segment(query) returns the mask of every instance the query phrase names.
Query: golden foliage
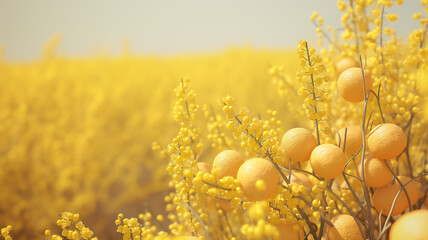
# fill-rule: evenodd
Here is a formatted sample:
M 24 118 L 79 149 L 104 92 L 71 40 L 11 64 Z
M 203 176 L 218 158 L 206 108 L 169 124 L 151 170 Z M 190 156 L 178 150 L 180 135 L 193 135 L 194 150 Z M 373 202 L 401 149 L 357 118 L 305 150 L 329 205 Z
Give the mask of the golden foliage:
M 221 53 L 167 58 L 126 55 L 112 57 L 90 56 L 83 58 L 64 57 L 55 55 L 54 50 L 58 40 L 57 36 L 49 41 L 43 60 L 26 63 L 11 63 L 0 60 L 0 181 L 2 185 L 0 193 L 0 226 L 13 225 L 16 239 L 30 239 L 43 232 L 46 227 L 53 226 L 59 213 L 66 211 L 82 213 L 82 218 L 101 236 L 114 234 L 113 223 L 105 219 L 113 219 L 117 211 L 134 212 L 145 208 L 142 203 L 155 193 L 167 190 L 166 160 L 161 159 L 151 151 L 152 141 L 168 142 L 177 126 L 172 120 L 173 88 L 182 76 L 188 75 L 196 79 L 192 84 L 199 97 L 203 96 L 204 100 L 216 104 L 219 96 L 229 94 L 240 97 L 240 102 L 248 104 L 249 108 L 262 110 L 267 102 L 282 105 L 276 99 L 276 94 L 266 94 L 273 91 L 266 69 L 272 64 L 289 63 L 291 73 L 296 69 L 294 51 L 255 50 L 251 48 L 229 49 Z

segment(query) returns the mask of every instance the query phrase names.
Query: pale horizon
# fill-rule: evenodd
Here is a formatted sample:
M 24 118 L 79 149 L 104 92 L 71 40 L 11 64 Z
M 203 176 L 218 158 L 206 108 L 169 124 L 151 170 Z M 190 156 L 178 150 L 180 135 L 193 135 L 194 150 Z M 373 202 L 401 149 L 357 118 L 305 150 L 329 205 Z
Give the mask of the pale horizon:
M 59 54 L 70 56 L 84 56 L 94 52 L 108 49 L 110 54 L 116 54 L 120 52 L 124 40 L 128 41 L 133 54 L 166 56 L 184 54 L 196 54 L 222 51 L 230 46 L 243 47 L 249 46 L 259 49 L 285 49 L 295 47 L 300 39 L 316 41 L 317 37 L 315 27 L 308 19 L 315 9 L 325 18 L 325 26 L 340 27 L 340 12 L 337 8 L 336 1 L 306 0 L 299 1 L 281 0 L 264 1 L 226 0 L 211 1 L 191 0 L 140 1 L 136 0 L 124 1 L 85 1 L 81 0 L 69 1 L 48 0 L 28 1 L 14 1 L 0 0 L 0 44 L 4 52 L 2 58 L 8 61 L 23 61 L 36 59 L 41 56 L 44 44 L 55 34 L 61 35 L 62 40 L 58 50 Z M 398 14 L 400 19 L 397 23 L 388 23 L 401 34 L 405 36 L 413 29 L 419 26 L 412 18 L 412 13 L 419 10 L 420 2 L 416 1 L 404 1 L 404 5 L 386 11 Z

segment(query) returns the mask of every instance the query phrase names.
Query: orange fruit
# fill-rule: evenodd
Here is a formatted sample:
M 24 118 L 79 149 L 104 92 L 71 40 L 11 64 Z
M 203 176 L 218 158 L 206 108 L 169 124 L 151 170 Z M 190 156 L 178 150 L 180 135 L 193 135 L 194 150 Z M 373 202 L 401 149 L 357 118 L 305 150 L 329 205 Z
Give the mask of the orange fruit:
M 211 164 L 204 162 L 198 162 L 197 164 L 198 170 L 204 173 L 211 173 L 212 168 Z
M 337 62 L 336 65 L 337 74 L 338 76 L 344 71 L 352 67 L 360 67 L 360 64 L 352 58 L 346 57 L 348 58 L 344 58 Z
M 405 214 L 399 217 L 396 222 L 394 222 L 392 226 L 389 234 L 390 236 L 389 240 L 403 240 L 401 239 L 410 240 L 426 240 L 428 237 L 428 210 L 416 210 Z
M 335 178 L 341 174 L 345 167 L 346 159 L 345 155 L 340 148 L 335 145 L 331 144 L 323 144 L 316 147 L 312 152 L 310 158 L 310 162 L 313 170 L 317 176 L 327 179 L 331 179 Z
M 348 126 L 350 127 L 346 127 L 346 143 L 345 152 L 348 154 L 356 154 L 362 145 L 362 131 L 361 126 Z M 343 128 L 339 130 L 340 138 L 340 147 L 343 151 L 344 145 L 345 137 L 345 128 Z M 339 146 L 339 137 L 336 133 L 336 142 Z
M 328 240 L 360 240 L 364 239 L 359 229 L 358 225 L 356 221 L 351 215 L 345 214 L 340 214 L 342 215 L 338 215 L 331 219 L 331 223 L 333 224 L 333 228 L 329 225 L 327 225 L 326 235 Z
M 407 138 L 406 134 L 398 125 L 391 123 L 381 123 L 371 130 L 368 135 L 367 144 L 369 151 L 376 157 L 380 159 L 392 159 L 397 157 L 404 150 L 407 145 Z
M 213 162 L 213 171 L 214 169 L 219 172 L 218 173 L 220 178 L 222 178 L 226 176 L 231 176 L 235 178 L 237 177 L 237 174 L 238 170 L 245 160 L 244 159 L 239 152 L 238 152 L 234 150 L 224 150 L 216 156 Z
M 290 183 L 297 185 L 303 185 L 309 188 L 312 188 L 312 182 L 308 176 L 307 174 L 299 172 L 293 171 L 292 170 L 291 180 L 290 178 Z
M 370 187 L 378 188 L 384 186 L 390 182 L 391 182 L 393 176 L 391 172 L 389 170 L 385 162 L 385 160 L 381 160 L 370 155 L 364 160 L 364 165 L 365 181 L 367 186 Z M 358 171 L 359 175 L 362 176 L 361 165 L 362 164 L 359 164 Z
M 390 211 L 395 197 L 401 188 L 400 184 L 396 181 L 389 183 L 381 188 L 377 188 L 372 196 L 373 204 L 377 211 L 379 212 L 383 209 L 382 214 L 386 216 L 388 215 Z M 395 205 L 392 211 L 391 215 L 394 216 L 398 215 L 402 212 L 409 207 L 407 198 L 405 192 L 401 191 L 398 197 Z M 419 192 L 417 184 L 414 180 L 405 187 L 410 199 L 411 205 L 414 205 L 417 201 L 419 197 Z M 404 185 L 412 179 L 406 176 L 398 176 L 398 178 L 401 182 Z
M 254 158 L 246 161 L 242 164 L 238 171 L 237 175 L 237 179 L 241 186 L 244 196 L 251 200 L 256 201 L 267 199 L 275 196 L 280 178 L 279 174 L 273 164 L 268 160 L 261 158 Z M 256 189 L 256 182 L 259 180 L 263 180 L 266 187 L 262 190 Z
M 351 67 L 340 74 L 337 83 L 340 95 L 346 100 L 350 102 L 357 103 L 363 101 L 365 96 L 372 88 L 373 84 L 372 80 L 366 72 L 364 76 L 364 81 L 363 81 L 363 77 L 362 73 L 361 68 L 357 67 Z M 364 90 L 363 82 L 365 83 L 365 95 L 363 94 Z
M 302 228 L 298 228 L 300 229 L 298 231 L 294 230 L 293 225 L 292 223 L 288 222 L 287 223 L 283 223 L 275 225 L 279 233 L 279 238 L 277 239 L 298 240 L 303 240 L 305 236 Z
M 317 145 L 317 141 L 312 133 L 308 130 L 304 128 L 294 128 L 289 130 L 283 135 L 282 142 L 282 146 L 285 152 L 286 156 L 290 158 L 294 162 L 303 162 L 309 160 L 312 151 Z

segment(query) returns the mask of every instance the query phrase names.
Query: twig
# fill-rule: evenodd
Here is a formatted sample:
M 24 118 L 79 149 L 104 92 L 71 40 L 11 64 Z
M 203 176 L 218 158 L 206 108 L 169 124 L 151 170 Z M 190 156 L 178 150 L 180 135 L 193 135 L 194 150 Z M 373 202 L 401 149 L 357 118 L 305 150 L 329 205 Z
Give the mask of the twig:
M 199 215 L 190 205 L 183 201 L 180 202 L 185 205 L 191 212 L 199 222 L 200 223 L 202 227 L 205 232 L 206 238 L 207 240 L 211 240 L 210 239 L 209 233 L 203 221 L 200 217 Z
M 367 111 L 367 106 L 370 94 L 370 92 L 366 95 L 365 79 L 364 72 L 364 68 L 362 67 L 361 69 L 363 81 L 363 93 L 365 97 L 364 102 L 363 120 L 362 123 L 362 147 L 361 154 L 362 152 L 361 159 L 361 168 L 362 176 L 363 190 L 366 202 L 368 207 L 367 214 L 367 218 L 369 226 L 369 235 L 370 239 L 374 239 L 374 222 L 372 217 L 371 208 L 371 200 L 369 191 L 368 191 L 365 179 L 364 162 L 365 151 L 366 147 L 365 136 L 366 136 L 365 129 L 365 122 Z M 363 66 L 362 62 L 362 58 L 360 54 L 360 62 L 361 66 Z
M 356 221 L 358 227 L 363 238 L 364 239 L 365 239 L 365 235 L 363 230 L 362 229 L 361 224 L 359 220 L 353 211 L 348 207 L 346 203 L 342 201 L 342 199 L 338 196 L 330 189 L 319 186 L 319 188 L 329 191 L 329 192 L 343 204 L 350 214 Z
M 311 175 L 319 180 L 323 180 L 318 176 L 317 176 L 313 173 L 305 170 L 296 168 L 292 168 L 292 170 L 303 172 L 308 174 Z
M 344 139 L 343 152 L 345 153 L 346 144 L 347 136 L 347 128 L 345 128 Z
M 340 148 L 341 146 L 341 137 L 339 131 L 337 129 L 333 129 L 335 130 L 337 135 L 339 139 L 338 147 Z
M 272 163 L 276 169 L 280 174 L 287 184 L 291 183 L 290 182 L 290 181 L 281 170 L 281 169 L 277 163 L 274 160 L 271 153 L 266 148 L 265 153 L 265 154 L 269 159 Z M 245 129 L 245 133 L 253 139 L 257 144 L 259 148 L 263 149 L 263 145 L 262 144 L 253 134 L 249 133 L 248 129 Z M 235 118 L 238 122 L 239 124 L 243 124 L 241 120 L 237 117 L 239 116 L 235 116 Z
M 308 225 L 311 235 L 316 239 L 317 235 L 316 236 L 317 229 L 317 225 L 310 221 L 308 217 L 304 211 L 299 207 L 297 207 L 298 210 L 301 217 L 305 220 Z
M 387 217 L 385 221 L 383 230 L 379 233 L 379 235 L 377 239 L 380 240 L 382 236 L 386 231 L 390 225 L 389 226 L 387 225 L 390 218 L 391 218 L 392 212 L 395 206 L 397 200 L 399 196 L 404 189 L 405 192 L 405 187 L 413 181 L 420 177 L 424 177 L 424 176 L 428 175 L 428 174 L 420 174 L 420 175 L 412 179 L 401 187 L 397 193 L 395 197 L 391 206 L 391 208 Z
M 236 236 L 233 232 L 232 228 L 228 219 L 228 217 L 225 211 L 222 211 L 223 214 L 225 218 L 227 225 L 232 236 L 236 238 Z
M 322 217 L 327 224 L 332 227 L 334 226 L 331 222 L 323 213 L 319 212 L 321 217 Z M 300 196 L 295 196 L 297 197 L 292 196 L 294 197 L 292 198 L 297 198 L 303 201 L 308 205 L 314 208 L 317 208 L 313 206 L 311 202 L 307 201 L 307 200 Z
M 404 184 L 399 180 L 398 176 L 394 173 L 386 160 L 385 161 L 386 165 L 388 169 L 392 174 L 394 178 L 399 184 L 402 189 L 403 187 L 408 184 L 406 184 L 402 185 Z M 407 199 L 409 207 L 409 210 L 412 211 L 412 206 L 409 195 L 406 189 L 403 189 Z
M 363 211 L 364 207 L 363 204 L 358 197 L 356 193 L 353 189 L 346 176 L 344 172 L 342 175 L 343 175 L 344 179 L 347 184 L 349 189 L 353 195 L 353 196 L 366 218 L 368 218 L 368 215 L 366 211 Z
M 327 40 L 330 44 L 334 46 L 337 50 L 342 50 L 335 44 L 334 44 L 332 40 L 324 30 L 322 29 L 321 28 L 315 21 L 313 21 L 311 22 L 315 25 L 314 26 L 320 29 L 322 34 Z
M 379 84 L 378 89 L 378 94 L 376 94 L 373 90 L 369 90 L 368 94 L 372 93 L 376 98 L 377 100 L 378 106 L 382 120 L 383 124 L 384 123 L 386 122 L 383 115 L 382 109 L 380 105 L 380 96 L 379 98 L 380 91 L 380 87 L 381 87 Z M 365 89 L 365 86 L 364 87 Z
M 358 156 L 358 155 L 361 151 L 363 147 L 362 145 L 357 152 L 349 159 L 345 165 L 345 169 L 349 163 L 357 156 Z
M 202 182 L 213 187 L 221 189 L 228 191 L 234 191 L 235 189 L 226 188 L 212 183 L 208 182 L 204 180 L 202 180 Z
M 359 37 L 357 25 L 356 21 L 356 17 L 355 10 L 354 10 L 352 16 L 352 22 L 354 26 L 355 38 L 356 42 L 357 52 L 361 51 L 359 49 Z M 354 9 L 353 3 L 353 0 L 350 0 L 350 4 L 353 9 Z
M 369 123 L 374 112 L 374 108 L 371 112 L 367 121 L 367 123 Z M 366 128 L 366 132 L 368 132 L 368 130 L 369 124 L 367 124 Z
M 385 7 L 383 4 L 382 8 L 381 17 L 380 36 L 380 42 L 381 56 L 382 66 L 384 63 L 383 46 L 383 31 L 384 15 L 384 11 Z M 384 65 L 383 68 L 384 70 Z

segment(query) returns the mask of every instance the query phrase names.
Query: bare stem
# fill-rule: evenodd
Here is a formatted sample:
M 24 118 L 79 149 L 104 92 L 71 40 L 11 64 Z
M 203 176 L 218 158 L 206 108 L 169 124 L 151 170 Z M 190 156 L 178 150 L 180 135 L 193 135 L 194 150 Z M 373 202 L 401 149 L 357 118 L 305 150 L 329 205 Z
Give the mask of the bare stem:
M 297 207 L 297 208 L 299 212 L 299 213 L 304 220 L 305 220 L 308 225 L 310 232 L 310 234 L 315 238 L 313 239 L 317 239 L 317 234 L 316 236 L 317 229 L 317 225 L 310 221 L 309 218 L 305 212 L 299 207 Z
M 327 224 L 332 227 L 334 226 L 331 222 L 322 212 L 319 212 L 321 217 L 322 217 Z M 303 201 L 308 205 L 314 208 L 317 208 L 313 206 L 312 203 L 311 203 L 302 197 L 300 196 L 298 196 L 294 198 L 297 198 Z
M 344 172 L 342 175 L 343 175 L 344 179 L 347 184 L 349 189 L 353 195 L 353 196 L 363 213 L 366 218 L 368 218 L 368 215 L 366 211 L 364 211 L 364 207 L 362 202 L 360 200 L 356 193 L 353 189 L 346 176 Z
M 425 177 L 427 174 L 420 174 L 420 175 L 412 179 L 401 187 L 395 196 L 395 197 L 391 206 L 391 208 L 387 217 L 385 221 L 383 229 L 379 234 L 377 239 L 380 240 L 382 236 L 391 225 L 390 223 L 388 226 L 388 223 L 390 219 L 397 200 L 399 196 L 404 189 L 405 192 L 405 187 L 413 181 L 421 177 Z M 381 224 L 380 221 L 379 224 Z
M 381 20 L 380 33 L 380 37 L 379 41 L 380 39 L 381 59 L 383 65 L 384 63 L 384 59 L 383 50 L 382 46 L 383 48 L 383 30 L 384 16 L 384 12 L 385 6 L 382 7 Z
M 389 165 L 388 162 L 385 162 L 388 169 L 392 174 L 395 180 L 397 181 L 401 188 L 403 188 L 405 189 L 403 189 L 407 199 L 409 207 L 409 210 L 412 211 L 412 206 L 409 195 L 406 189 L 403 187 L 408 184 L 403 184 L 399 179 L 398 177 L 393 171 Z
M 355 34 L 357 51 L 358 52 L 360 51 L 359 46 L 359 37 L 357 25 L 356 21 L 356 17 L 355 10 L 354 10 L 352 16 L 352 22 L 354 26 L 354 30 Z M 353 0 L 350 0 L 350 4 L 353 9 L 354 9 L 353 3 Z
M 203 180 L 202 182 L 210 186 L 221 189 L 228 191 L 232 191 L 236 189 L 234 189 L 227 188 L 220 186 L 217 185 Z
M 330 189 L 329 188 L 319 187 L 320 188 L 328 191 L 337 199 L 343 204 L 350 214 L 356 221 L 358 227 L 363 238 L 364 239 L 365 239 L 365 235 L 361 225 L 360 221 L 357 217 L 355 213 L 349 208 L 345 202 Z
M 380 103 L 380 90 L 381 86 L 379 85 L 378 89 L 378 93 L 376 94 L 373 90 L 369 90 L 369 93 L 371 93 L 375 96 L 377 100 L 378 106 L 380 113 L 383 123 L 385 123 L 386 122 L 384 117 L 383 114 L 382 109 Z
M 366 143 L 365 137 L 366 138 L 365 126 L 367 110 L 367 107 L 370 94 L 369 93 L 366 95 L 365 81 L 363 64 L 362 63 L 362 58 L 360 54 L 360 61 L 363 81 L 363 85 L 364 103 L 364 107 L 362 123 L 362 139 L 361 162 L 362 182 L 364 195 L 367 205 L 367 218 L 369 226 L 369 234 L 370 240 L 374 240 L 374 222 L 371 211 L 371 198 L 366 184 L 364 166 L 365 158 L 364 160 L 365 155 Z
M 347 128 L 345 128 L 344 138 L 343 151 L 345 153 L 346 144 L 347 136 Z
M 201 219 L 199 215 L 190 205 L 183 201 L 180 202 L 185 205 L 195 217 L 198 220 L 202 227 L 205 233 L 206 237 L 207 240 L 210 240 L 209 232 L 208 231 L 202 219 Z
M 227 225 L 232 236 L 236 238 L 236 236 L 233 231 L 231 226 L 227 215 L 225 211 L 222 211 L 223 214 L 225 218 Z

